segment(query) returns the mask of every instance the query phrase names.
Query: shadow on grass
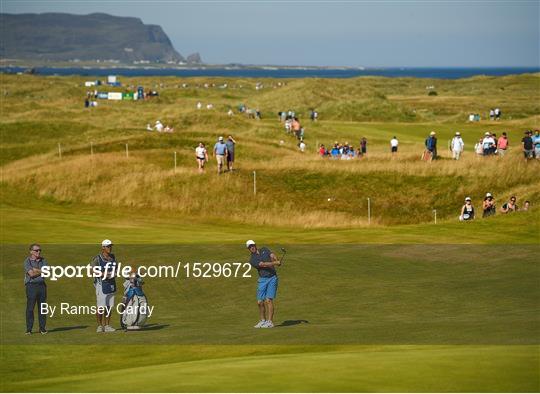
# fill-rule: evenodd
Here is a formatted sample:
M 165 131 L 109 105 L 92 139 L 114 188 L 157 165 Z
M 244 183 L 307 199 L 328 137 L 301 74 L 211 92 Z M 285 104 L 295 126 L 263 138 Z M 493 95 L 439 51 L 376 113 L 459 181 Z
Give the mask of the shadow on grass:
M 75 326 L 59 327 L 51 329 L 48 330 L 49 333 L 56 332 L 68 331 L 80 329 L 85 329 L 89 327 L 90 326 L 85 326 L 81 325 L 79 326 Z
M 304 323 L 309 324 L 309 321 L 300 319 L 301 320 L 286 320 L 281 323 L 282 324 L 276 325 L 274 326 L 276 327 L 282 327 L 298 325 Z
M 137 331 L 145 331 L 160 330 L 165 328 L 169 326 L 168 324 L 157 324 L 156 323 L 152 324 L 146 325 L 139 330 Z

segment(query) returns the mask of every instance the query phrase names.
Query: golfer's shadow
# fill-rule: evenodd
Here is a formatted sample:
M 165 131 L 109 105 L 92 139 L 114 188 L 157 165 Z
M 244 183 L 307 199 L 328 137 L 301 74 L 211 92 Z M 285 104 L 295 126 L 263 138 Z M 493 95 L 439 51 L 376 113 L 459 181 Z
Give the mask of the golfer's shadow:
M 48 332 L 55 332 L 68 331 L 80 329 L 85 329 L 89 327 L 90 326 L 85 326 L 81 325 L 79 326 L 75 326 L 59 327 L 53 328 L 48 330 Z
M 154 324 L 149 324 L 142 327 L 139 331 L 144 331 L 159 330 L 163 329 L 169 326 L 168 324 L 160 324 L 152 323 Z
M 309 324 L 309 321 L 300 319 L 301 320 L 286 320 L 284 321 L 280 324 L 273 326 L 276 327 L 282 327 L 298 325 L 304 323 Z

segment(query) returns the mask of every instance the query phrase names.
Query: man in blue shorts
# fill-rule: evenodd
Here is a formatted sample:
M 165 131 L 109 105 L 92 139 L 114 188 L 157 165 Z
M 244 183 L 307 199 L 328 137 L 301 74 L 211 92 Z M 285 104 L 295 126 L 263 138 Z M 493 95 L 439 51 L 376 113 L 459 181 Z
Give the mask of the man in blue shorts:
M 275 254 L 265 247 L 258 249 L 253 240 L 247 240 L 246 245 L 251 254 L 250 263 L 258 272 L 259 277 L 257 291 L 257 300 L 259 311 L 260 320 L 253 328 L 270 328 L 274 327 L 273 323 L 274 307 L 273 301 L 276 296 L 278 284 L 278 279 L 275 267 L 281 265 Z

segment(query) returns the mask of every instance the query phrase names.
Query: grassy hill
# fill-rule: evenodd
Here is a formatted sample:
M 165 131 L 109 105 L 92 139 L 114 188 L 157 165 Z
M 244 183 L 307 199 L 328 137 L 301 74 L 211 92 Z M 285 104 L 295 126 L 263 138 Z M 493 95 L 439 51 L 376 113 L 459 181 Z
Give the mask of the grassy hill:
M 519 200 L 539 200 L 540 185 L 535 173 L 539 163 L 525 163 L 520 157 L 519 147 L 523 129 L 534 128 L 538 120 L 538 74 L 499 78 L 475 78 L 459 81 L 369 78 L 346 80 L 292 80 L 279 87 L 275 80 L 264 81 L 265 89 L 254 90 L 255 81 L 228 81 L 229 89 L 218 89 L 225 79 L 188 80 L 144 78 L 123 80 L 126 85 L 160 87 L 161 97 L 143 102 L 101 102 L 98 108 L 84 109 L 82 103 L 85 92 L 81 78 L 50 78 L 27 76 L 3 76 L 3 98 L 2 145 L 3 180 L 8 187 L 58 202 L 157 210 L 211 220 L 224 220 L 215 206 L 227 207 L 227 222 L 243 223 L 247 220 L 261 224 L 295 227 L 352 227 L 366 224 L 367 198 L 373 203 L 373 222 L 381 224 L 413 224 L 431 221 L 433 208 L 437 210 L 439 219 L 455 220 L 465 196 L 470 195 L 478 208 L 484 194 L 490 190 L 501 201 L 516 193 Z M 237 139 L 237 172 L 216 178 L 212 161 L 202 177 L 195 169 L 194 148 L 200 140 L 211 148 L 218 136 L 230 133 Z M 362 135 L 368 138 L 368 159 L 351 162 L 322 161 L 314 152 L 318 143 L 348 142 L 357 146 Z M 478 158 L 472 151 L 475 142 L 486 130 L 509 133 L 511 150 L 505 158 Z M 299 112 L 306 128 L 307 154 L 298 153 L 293 137 L 285 135 L 276 113 L 291 108 Z M 419 160 L 425 137 L 432 130 L 438 131 L 441 160 L 427 165 Z M 467 112 L 483 113 L 499 103 L 505 115 L 502 122 L 466 123 Z M 446 145 L 456 130 L 462 132 L 467 152 L 461 162 L 450 161 Z M 229 118 L 225 111 L 240 104 L 261 108 L 263 121 L 250 120 L 239 114 Z M 157 119 L 175 126 L 176 133 L 169 135 L 144 132 L 145 126 Z M 401 142 L 398 160 L 390 160 L 389 141 L 395 134 Z M 321 114 L 321 122 L 311 123 L 307 120 L 309 107 L 317 107 Z M 440 93 L 437 97 L 427 96 L 424 86 L 434 84 Z M 214 104 L 215 110 L 196 110 L 197 101 Z M 257 197 L 252 194 L 252 172 L 257 171 Z M 178 169 L 173 173 L 173 153 L 177 151 Z M 216 87 L 204 88 L 203 82 L 215 83 Z M 63 151 L 61 161 L 58 156 L 59 142 Z M 128 159 L 125 155 L 126 143 L 131 151 Z M 416 116 L 403 117 L 414 110 Z M 98 190 L 114 190 L 113 195 Z M 189 88 L 180 87 L 187 80 Z
M 2 392 L 114 391 L 339 392 L 362 391 L 524 392 L 539 391 L 540 298 L 538 257 L 540 162 L 524 162 L 519 148 L 523 130 L 539 127 L 540 75 L 480 77 L 456 81 L 376 78 L 277 80 L 206 78 L 121 78 L 124 85 L 159 90 L 161 96 L 147 101 L 100 102 L 97 108 L 84 108 L 84 78 L 1 75 L 1 276 L 1 374 Z M 286 245 L 289 254 L 281 270 L 275 330 L 255 330 L 254 278 L 216 279 L 148 279 L 145 291 L 156 310 L 147 331 L 96 335 L 93 316 L 56 316 L 48 321 L 49 335 L 24 336 L 24 293 L 21 264 L 29 243 L 39 241 L 51 264 L 86 264 L 100 249 L 96 246 L 104 237 L 114 240 L 120 261 L 135 265 L 246 261 L 245 240 L 252 238 L 273 248 Z M 237 171 L 217 176 L 213 161 L 202 176 L 196 169 L 193 149 L 200 140 L 211 147 L 219 135 L 232 134 L 237 138 Z M 501 203 L 515 193 L 519 205 L 529 198 L 533 210 L 461 223 L 457 219 L 464 197 L 471 196 L 477 209 L 488 190 Z M 49 281 L 49 301 L 91 305 L 94 301 L 90 279 Z M 317 143 L 349 142 L 356 147 L 362 135 L 368 138 L 368 158 L 351 161 L 323 160 L 316 155 Z M 505 157 L 479 158 L 472 152 L 474 144 L 487 130 L 510 135 L 510 150 Z M 306 128 L 308 151 L 302 154 L 277 119 L 277 111 L 295 109 Z M 427 163 L 419 161 L 426 135 L 437 130 L 441 160 Z M 462 160 L 454 162 L 445 147 L 454 132 L 461 131 L 467 148 Z M 503 109 L 501 122 L 466 123 L 468 112 L 486 113 L 494 105 Z M 241 103 L 262 110 L 262 121 L 225 113 Z M 144 128 L 158 119 L 175 127 L 174 134 L 148 133 Z M 391 159 L 388 142 L 395 135 L 400 141 L 399 157 Z M 319 109 L 321 120 L 312 124 L 307 118 L 311 107 Z M 196 102 L 213 103 L 215 110 L 196 110 Z M 28 365 L 40 364 L 40 375 L 28 376 Z M 367 224 L 367 197 L 371 200 L 372 222 Z M 426 86 L 434 85 L 438 96 L 428 96 Z M 257 195 L 253 195 L 253 170 L 257 175 Z M 263 370 L 268 379 L 255 379 Z M 173 168 L 174 151 L 177 155 L 177 170 Z

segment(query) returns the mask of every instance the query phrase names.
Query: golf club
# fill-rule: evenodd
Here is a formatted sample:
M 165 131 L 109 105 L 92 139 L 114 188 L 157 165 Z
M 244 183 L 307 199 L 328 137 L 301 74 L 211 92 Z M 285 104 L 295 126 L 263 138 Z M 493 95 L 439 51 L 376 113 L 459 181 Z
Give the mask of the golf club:
M 286 250 L 285 248 L 281 247 L 282 255 L 280 259 L 281 263 L 283 263 L 283 260 L 285 256 L 287 251 Z

